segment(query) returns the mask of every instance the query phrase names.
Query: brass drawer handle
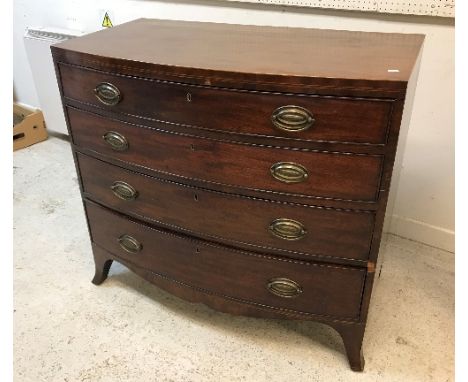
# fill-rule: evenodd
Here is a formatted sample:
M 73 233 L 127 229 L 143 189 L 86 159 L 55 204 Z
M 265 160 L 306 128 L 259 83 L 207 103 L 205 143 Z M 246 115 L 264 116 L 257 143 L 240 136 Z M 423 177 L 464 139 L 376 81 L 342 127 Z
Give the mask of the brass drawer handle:
M 289 105 L 278 107 L 271 115 L 271 120 L 273 124 L 277 129 L 288 132 L 299 132 L 304 131 L 311 127 L 315 121 L 312 114 L 306 109 L 299 106 Z
M 296 282 L 287 278 L 272 278 L 267 284 L 267 289 L 273 294 L 280 297 L 287 298 L 293 298 L 299 296 L 303 291 L 301 286 Z
M 286 240 L 294 241 L 292 240 L 298 240 L 304 237 L 306 233 L 305 227 L 299 222 L 295 220 L 284 218 L 280 218 L 275 220 L 270 224 L 269 229 L 272 234 L 277 237 Z
M 138 196 L 138 192 L 129 184 L 123 181 L 115 181 L 110 188 L 114 194 L 114 195 L 123 200 L 134 200 Z
M 290 162 L 277 162 L 271 166 L 270 170 L 273 177 L 278 180 L 284 183 L 297 183 L 304 182 L 308 177 L 308 172 L 306 168 L 302 165 Z
M 114 85 L 110 83 L 106 82 L 101 82 L 103 83 L 98 84 L 94 90 L 95 95 L 100 102 L 108 106 L 114 106 L 118 104 L 121 100 L 121 94 L 119 89 Z
M 120 151 L 124 151 L 128 149 L 128 142 L 126 138 L 121 134 L 116 132 L 110 131 L 111 132 L 106 132 L 103 136 L 103 138 L 107 144 L 109 144 L 113 150 Z
M 132 236 L 125 234 L 118 238 L 118 242 L 121 248 L 127 252 L 133 254 L 138 253 L 142 248 L 142 244 Z

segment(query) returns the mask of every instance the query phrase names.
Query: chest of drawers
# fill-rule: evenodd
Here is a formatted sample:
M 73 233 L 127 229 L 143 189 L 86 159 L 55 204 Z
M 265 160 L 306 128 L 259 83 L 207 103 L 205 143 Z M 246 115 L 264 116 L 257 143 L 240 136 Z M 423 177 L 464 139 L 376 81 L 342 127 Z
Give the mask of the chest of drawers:
M 167 291 L 192 302 L 199 302 L 226 313 L 259 317 L 314 320 L 330 325 L 341 334 L 352 370 L 363 370 L 362 343 L 374 278 L 397 143 L 408 89 L 415 80 L 423 36 L 305 29 L 261 27 L 141 19 L 53 46 L 52 51 L 74 155 L 96 266 L 93 283 L 103 283 L 114 260 Z

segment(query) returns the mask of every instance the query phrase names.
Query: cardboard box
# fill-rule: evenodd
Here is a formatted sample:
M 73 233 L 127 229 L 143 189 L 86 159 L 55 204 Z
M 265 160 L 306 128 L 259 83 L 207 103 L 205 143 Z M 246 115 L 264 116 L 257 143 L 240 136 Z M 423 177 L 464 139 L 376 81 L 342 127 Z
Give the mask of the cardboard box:
M 13 151 L 17 150 L 47 139 L 48 136 L 42 112 L 39 110 L 32 110 L 17 104 L 13 104 Z

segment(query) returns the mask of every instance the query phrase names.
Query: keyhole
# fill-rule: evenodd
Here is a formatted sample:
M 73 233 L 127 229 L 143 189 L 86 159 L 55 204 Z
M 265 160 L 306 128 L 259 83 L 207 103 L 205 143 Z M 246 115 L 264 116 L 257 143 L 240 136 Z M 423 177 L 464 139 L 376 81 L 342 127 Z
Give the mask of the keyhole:
M 195 250 L 196 255 L 197 254 L 200 253 L 200 249 L 197 247 Z
M 190 147 L 191 150 L 194 151 L 195 151 L 195 148 L 193 144 L 191 144 Z
M 196 194 L 194 194 L 194 199 L 197 203 L 199 199 L 198 200 L 198 195 Z
M 191 102 L 192 101 L 192 97 L 191 93 L 187 93 L 186 97 L 187 101 L 187 102 Z

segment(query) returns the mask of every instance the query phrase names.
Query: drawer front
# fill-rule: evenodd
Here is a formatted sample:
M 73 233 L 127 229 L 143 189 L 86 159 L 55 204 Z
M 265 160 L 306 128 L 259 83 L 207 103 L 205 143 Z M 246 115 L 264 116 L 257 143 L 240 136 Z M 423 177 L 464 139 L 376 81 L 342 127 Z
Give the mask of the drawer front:
M 107 73 L 82 69 L 60 64 L 60 72 L 66 97 L 115 111 L 175 123 L 192 125 L 202 128 L 242 134 L 280 137 L 311 141 L 335 141 L 355 143 L 386 144 L 389 117 L 392 107 L 392 102 L 387 100 L 372 100 L 284 94 L 208 88 L 114 75 Z
M 86 206 L 93 242 L 114 254 L 128 261 L 171 279 L 178 281 L 193 287 L 229 298 L 233 298 L 280 309 L 290 310 L 312 314 L 354 319 L 359 317 L 361 299 L 366 272 L 364 268 L 356 268 L 289 260 L 232 249 L 154 229 L 147 225 L 131 221 L 87 201 Z
M 211 191 L 161 180 L 129 171 L 82 154 L 77 154 L 85 194 L 96 201 L 119 210 L 153 220 L 173 228 L 181 229 L 215 239 L 221 239 L 234 242 L 238 245 L 257 247 L 279 253 L 284 252 L 294 252 L 295 257 L 306 258 L 310 255 L 314 255 L 367 260 L 373 231 L 374 215 L 368 212 L 344 211 L 283 203 Z
M 358 155 L 304 151 L 239 144 L 194 137 L 182 136 L 133 125 L 69 108 L 68 113 L 74 144 L 113 157 L 117 159 L 165 173 L 205 182 L 276 193 L 294 194 L 300 196 L 367 201 L 376 201 L 381 175 L 382 155 Z

